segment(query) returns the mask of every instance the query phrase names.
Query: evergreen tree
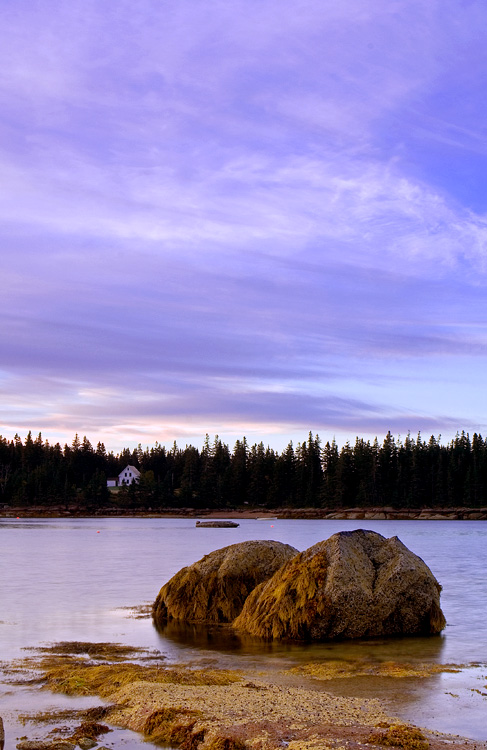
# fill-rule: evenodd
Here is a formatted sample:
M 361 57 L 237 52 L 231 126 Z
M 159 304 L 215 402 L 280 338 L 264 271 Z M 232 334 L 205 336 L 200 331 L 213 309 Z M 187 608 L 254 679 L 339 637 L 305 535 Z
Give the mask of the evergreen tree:
M 323 470 L 322 503 L 325 507 L 340 507 L 341 499 L 341 491 L 338 487 L 338 473 L 339 453 L 337 444 L 334 437 L 331 444 L 327 442 L 324 447 L 322 460 L 323 464 Z

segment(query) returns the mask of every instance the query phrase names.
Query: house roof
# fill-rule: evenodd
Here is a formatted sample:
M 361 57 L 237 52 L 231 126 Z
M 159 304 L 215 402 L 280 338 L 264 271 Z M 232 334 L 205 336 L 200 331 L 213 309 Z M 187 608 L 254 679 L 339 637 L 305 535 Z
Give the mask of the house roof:
M 121 474 L 128 470 L 131 470 L 133 474 L 138 475 L 140 474 L 140 472 L 135 466 L 131 465 L 127 465 L 120 473 Z

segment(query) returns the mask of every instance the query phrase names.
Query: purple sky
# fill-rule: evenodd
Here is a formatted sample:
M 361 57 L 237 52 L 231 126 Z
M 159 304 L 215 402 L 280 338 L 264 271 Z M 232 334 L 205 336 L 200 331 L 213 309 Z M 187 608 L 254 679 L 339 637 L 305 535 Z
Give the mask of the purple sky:
M 276 0 L 106 0 L 5 0 L 0 7 L 0 229 L 0 434 L 40 432 L 51 441 L 71 442 L 75 431 L 114 449 L 155 443 L 201 444 L 206 431 L 230 442 L 243 436 L 280 448 L 312 431 L 336 441 L 420 431 L 450 439 L 458 429 L 487 433 L 487 96 L 487 6 L 484 0 L 296 0 L 291 4 Z

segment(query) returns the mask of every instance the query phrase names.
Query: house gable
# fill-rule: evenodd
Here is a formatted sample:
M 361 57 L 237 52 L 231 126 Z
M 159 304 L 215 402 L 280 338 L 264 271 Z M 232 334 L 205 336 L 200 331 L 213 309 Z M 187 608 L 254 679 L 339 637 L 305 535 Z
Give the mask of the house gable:
M 140 472 L 135 466 L 131 465 L 127 465 L 120 473 L 118 477 L 119 485 L 137 483 L 140 477 Z
M 118 477 L 112 477 L 107 480 L 107 487 L 115 487 L 123 485 L 130 485 L 134 483 L 138 483 L 140 478 L 140 472 L 134 465 L 128 465 L 119 473 Z

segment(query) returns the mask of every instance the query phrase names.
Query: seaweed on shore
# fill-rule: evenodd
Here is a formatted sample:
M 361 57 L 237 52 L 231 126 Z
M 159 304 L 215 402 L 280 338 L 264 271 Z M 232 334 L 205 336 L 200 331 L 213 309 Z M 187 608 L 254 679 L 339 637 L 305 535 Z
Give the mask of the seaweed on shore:
M 237 673 L 229 670 L 199 669 L 190 669 L 182 667 L 166 668 L 142 665 L 130 662 L 98 665 L 88 664 L 77 661 L 67 663 L 47 669 L 45 673 L 46 687 L 55 692 L 64 693 L 68 695 L 88 695 L 97 694 L 105 698 L 119 688 L 137 681 L 157 683 L 171 683 L 187 685 L 228 685 L 240 679 Z
M 35 650 L 42 653 L 57 655 L 81 655 L 85 654 L 92 659 L 101 660 L 122 660 L 137 653 L 145 652 L 145 649 L 138 647 L 134 647 L 118 643 L 104 642 L 61 641 L 47 646 L 41 646 L 31 650 Z
M 428 750 L 429 746 L 429 742 L 419 728 L 410 725 L 400 724 L 396 724 L 387 727 L 385 731 L 372 733 L 367 739 L 368 743 L 377 745 L 386 746 L 399 747 L 405 750 Z
M 74 731 L 69 738 L 77 743 L 81 737 L 87 737 L 93 740 L 97 740 L 98 736 L 111 732 L 112 730 L 107 726 L 94 721 L 83 721 Z
M 146 720 L 143 729 L 144 736 L 153 743 L 175 746 L 176 745 L 184 750 L 190 750 L 198 745 L 204 738 L 205 730 L 193 731 L 196 723 L 196 718 L 200 716 L 202 712 L 179 708 L 161 708 L 151 713 Z
M 206 741 L 207 730 L 203 727 L 196 728 L 197 720 L 203 716 L 200 711 L 181 708 L 162 708 L 153 712 L 147 719 L 143 728 L 144 736 L 154 744 L 176 746 L 182 750 L 195 750 L 201 742 L 205 741 L 204 750 L 246 750 L 246 744 L 236 737 L 215 735 Z
M 323 662 L 311 662 L 288 669 L 289 674 L 300 675 L 323 681 L 330 680 L 361 677 L 402 678 L 423 678 L 430 677 L 436 674 L 448 672 L 454 673 L 459 672 L 464 665 L 440 664 L 436 663 L 415 663 L 388 661 L 381 662 L 370 659 L 344 660 L 331 659 Z

